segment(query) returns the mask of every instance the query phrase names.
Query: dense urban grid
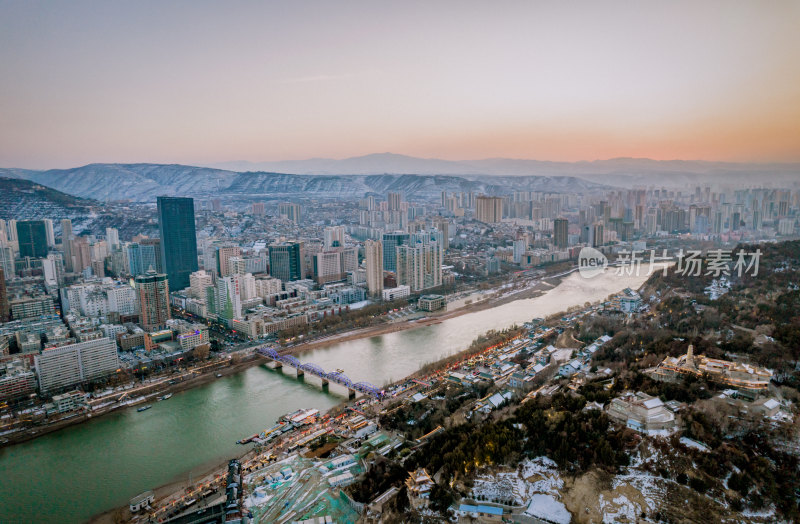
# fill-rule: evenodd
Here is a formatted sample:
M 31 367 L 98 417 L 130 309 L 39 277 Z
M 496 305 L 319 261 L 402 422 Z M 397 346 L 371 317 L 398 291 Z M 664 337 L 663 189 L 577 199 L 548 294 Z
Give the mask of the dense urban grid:
M 369 193 L 358 199 L 157 197 L 156 202 L 79 202 L 96 220 L 75 219 L 57 205 L 45 216 L 53 193 L 38 185 L 42 216 L 0 219 L 0 395 L 2 444 L 12 444 L 132 405 L 141 411 L 209 377 L 251 362 L 285 368 L 346 387 L 352 400 L 326 414 L 310 408 L 285 415 L 273 427 L 241 441 L 254 447 L 226 470 L 167 497 L 141 493 L 113 518 L 141 522 L 287 522 L 319 517 L 323 521 L 457 519 L 464 521 L 568 522 L 574 518 L 635 522 L 638 517 L 676 521 L 680 497 L 693 499 L 682 511 L 711 512 L 720 519 L 763 521 L 798 518 L 796 402 L 798 398 L 797 245 L 798 188 L 735 188 L 708 184 L 691 189 L 590 187 L 578 192 L 517 191 L 493 194 L 442 191 L 439 199 L 398 192 Z M 588 247 L 611 263 L 606 271 L 647 272 L 647 284 L 556 316 L 485 335 L 461 352 L 394 384 L 353 383 L 343 369 L 325 370 L 303 360 L 302 349 L 355 332 L 436 321 L 463 308 L 486 306 L 551 278 L 556 283 L 580 264 Z M 125 226 L 99 228 L 97 218 L 125 213 Z

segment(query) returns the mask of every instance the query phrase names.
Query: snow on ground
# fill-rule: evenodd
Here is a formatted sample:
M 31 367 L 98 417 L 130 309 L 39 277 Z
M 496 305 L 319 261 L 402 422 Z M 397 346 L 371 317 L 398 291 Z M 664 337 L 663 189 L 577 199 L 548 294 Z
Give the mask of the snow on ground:
M 656 511 L 666 496 L 667 485 L 670 481 L 641 470 L 652 464 L 657 464 L 663 459 L 662 454 L 658 448 L 644 441 L 637 451 L 631 454 L 631 463 L 625 474 L 617 475 L 613 478 L 611 491 L 601 495 L 598 504 L 601 513 L 605 522 L 618 522 L 623 521 L 634 522 L 642 512 L 648 513 Z
M 656 465 L 663 461 L 662 455 L 659 449 L 651 445 L 646 439 L 642 443 L 636 451 L 631 453 L 630 456 L 631 460 L 628 469 L 632 470 L 644 467 L 642 466 Z
M 560 524 L 569 524 L 572 519 L 571 515 L 564 505 L 564 504 L 556 500 L 553 496 L 544 494 L 537 494 L 532 496 L 528 507 L 524 514 L 530 516 L 536 517 Z
M 523 462 L 518 470 L 510 472 L 478 474 L 473 482 L 472 495 L 476 500 L 500 501 L 513 500 L 514 505 L 524 505 L 535 494 L 540 493 L 557 494 L 564 484 L 556 468 L 556 463 L 546 457 L 539 457 Z
M 704 444 L 695 440 L 691 439 L 687 437 L 680 437 L 680 443 L 690 448 L 698 450 L 702 452 L 709 452 L 710 448 Z
M 742 511 L 742 515 L 746 517 L 763 519 L 775 517 L 775 506 L 770 506 L 769 508 L 762 510 L 754 510 L 746 509 Z
M 639 504 L 631 501 L 624 495 L 620 495 L 609 501 L 605 500 L 602 494 L 599 498 L 599 506 L 603 516 L 603 522 L 610 524 L 620 522 L 636 522 L 637 517 L 641 512 L 641 508 Z
M 656 510 L 660 503 L 664 498 L 666 494 L 666 480 L 660 477 L 653 476 L 649 474 L 640 472 L 631 471 L 624 475 L 618 475 L 613 479 L 612 488 L 616 489 L 624 485 L 630 486 L 641 494 L 644 499 L 648 509 L 652 511 Z
M 533 492 L 538 493 L 556 493 L 563 487 L 564 483 L 560 477 L 557 468 L 557 464 L 552 460 L 543 456 L 522 462 L 522 478 L 530 485 Z

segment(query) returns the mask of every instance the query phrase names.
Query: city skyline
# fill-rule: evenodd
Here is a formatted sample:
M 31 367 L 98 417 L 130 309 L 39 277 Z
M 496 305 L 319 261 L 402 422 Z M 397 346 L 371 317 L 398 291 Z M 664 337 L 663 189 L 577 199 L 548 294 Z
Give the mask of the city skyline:
M 652 1 L 363 2 L 146 1 L 0 2 L 0 470 L 0 522 L 265 524 L 275 522 L 748 522 L 800 522 L 800 188 L 800 2 Z
M 278 7 L 245 3 L 240 9 L 204 4 L 102 6 L 81 2 L 68 5 L 2 4 L 0 67 L 8 80 L 0 90 L 0 109 L 6 117 L 0 129 L 0 166 L 50 169 L 99 162 L 155 162 L 203 165 L 244 160 L 259 162 L 321 157 L 344 158 L 385 151 L 454 160 L 497 157 L 566 161 L 627 157 L 663 159 L 790 162 L 800 160 L 800 38 L 795 30 L 800 20 L 800 6 L 792 2 L 734 5 L 716 2 L 627 5 L 617 2 L 567 5 L 538 3 L 397 6 L 304 4 Z

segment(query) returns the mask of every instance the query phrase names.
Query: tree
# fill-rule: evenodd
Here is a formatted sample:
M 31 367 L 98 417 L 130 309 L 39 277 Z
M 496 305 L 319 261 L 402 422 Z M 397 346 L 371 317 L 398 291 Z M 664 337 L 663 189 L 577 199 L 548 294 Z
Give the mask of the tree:
M 210 345 L 206 343 L 205 344 L 201 344 L 197 346 L 193 349 L 193 357 L 197 360 L 204 360 L 208 358 L 210 353 Z

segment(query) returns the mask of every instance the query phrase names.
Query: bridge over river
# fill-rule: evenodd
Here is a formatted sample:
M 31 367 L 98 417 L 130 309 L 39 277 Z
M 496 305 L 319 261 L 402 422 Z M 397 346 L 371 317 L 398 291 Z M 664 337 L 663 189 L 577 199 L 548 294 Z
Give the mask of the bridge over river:
M 295 357 L 291 355 L 282 355 L 274 348 L 267 346 L 263 346 L 256 349 L 257 353 L 273 361 L 276 369 L 280 369 L 285 365 L 295 368 L 299 378 L 307 373 L 319 377 L 322 381 L 323 388 L 327 388 L 330 382 L 338 384 L 347 388 L 350 398 L 354 398 L 358 392 L 367 395 L 377 398 L 382 398 L 385 391 L 368 382 L 354 382 L 346 376 L 342 370 L 338 370 L 331 372 L 327 372 L 318 365 L 311 363 L 302 363 Z

